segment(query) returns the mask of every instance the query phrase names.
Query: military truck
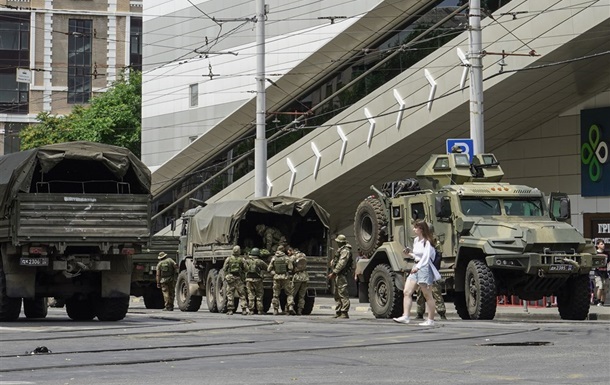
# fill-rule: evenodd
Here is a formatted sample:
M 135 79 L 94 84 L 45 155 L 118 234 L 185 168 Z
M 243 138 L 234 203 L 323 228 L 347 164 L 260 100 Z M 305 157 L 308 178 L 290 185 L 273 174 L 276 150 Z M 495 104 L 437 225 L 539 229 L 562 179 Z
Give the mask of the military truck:
M 412 224 L 415 220 L 424 220 L 431 225 L 438 240 L 437 249 L 442 252 L 441 271 L 445 292 L 453 297 L 457 313 L 462 319 L 489 320 L 495 317 L 498 295 L 515 295 L 524 300 L 536 300 L 552 295 L 557 297 L 559 313 L 562 319 L 583 320 L 587 318 L 589 309 L 589 271 L 603 263 L 603 258 L 591 254 L 593 248 L 582 235 L 568 223 L 570 216 L 570 207 L 567 195 L 559 193 L 550 194 L 549 204 L 543 193 L 537 188 L 500 182 L 504 172 L 493 154 L 475 155 L 471 164 L 468 154 L 452 153 L 432 156 L 413 178 L 385 183 L 380 190 L 371 186 L 376 195 L 370 196 L 360 203 L 356 211 L 354 229 L 357 244 L 370 259 L 359 260 L 356 269 L 360 290 L 359 297 L 361 301 L 368 301 L 375 316 L 379 318 L 390 318 L 402 314 L 402 291 L 406 272 L 412 268 L 414 261 L 404 259 L 403 248 L 412 246 L 414 236 Z
M 122 320 L 128 311 L 133 254 L 139 253 L 149 240 L 151 228 L 150 171 L 135 155 L 125 148 L 89 142 L 73 142 L 45 146 L 0 157 L 0 321 L 12 321 L 18 319 L 22 305 L 25 318 L 44 318 L 47 314 L 47 297 L 65 300 L 67 315 L 74 320 L 91 320 L 96 317 L 101 321 Z
M 182 228 L 180 237 L 179 258 L 180 272 L 177 279 L 176 294 L 178 306 L 182 311 L 198 311 L 205 296 L 209 312 L 227 312 L 227 300 L 235 300 L 237 309 L 239 299 L 226 299 L 224 274 L 222 267 L 224 262 L 232 253 L 232 248 L 238 244 L 244 253 L 253 248 L 264 248 L 263 240 L 256 230 L 257 225 L 262 224 L 279 229 L 285 237 L 287 244 L 305 253 L 307 257 L 307 268 L 310 278 L 303 314 L 310 314 L 314 305 L 316 293 L 327 290 L 327 268 L 329 244 L 329 214 L 313 200 L 282 196 L 246 200 L 224 201 L 197 207 L 186 212 L 181 216 Z M 272 276 L 266 275 L 263 280 L 264 286 L 263 308 L 266 313 L 269 309 L 272 297 Z M 279 297 L 284 308 L 285 298 Z M 269 253 L 266 262 L 272 257 Z

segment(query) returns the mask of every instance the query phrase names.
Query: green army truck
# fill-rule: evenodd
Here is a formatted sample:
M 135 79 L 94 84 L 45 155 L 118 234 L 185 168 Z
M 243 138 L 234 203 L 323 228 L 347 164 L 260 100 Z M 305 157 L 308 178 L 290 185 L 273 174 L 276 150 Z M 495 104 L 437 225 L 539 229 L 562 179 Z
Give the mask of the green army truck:
M 73 142 L 45 146 L 0 157 L 0 321 L 18 320 L 23 302 L 23 312 L 26 318 L 44 318 L 47 314 L 47 297 L 54 297 L 59 301 L 65 301 L 67 314 L 72 320 L 91 320 L 96 317 L 102 321 L 122 320 L 128 311 L 133 256 L 148 244 L 151 230 L 150 170 L 126 148 L 87 142 Z
M 178 306 L 181 311 L 198 311 L 205 296 L 209 312 L 226 312 L 227 308 L 224 273 L 222 269 L 223 263 L 232 253 L 233 246 L 239 245 L 244 253 L 253 248 L 264 248 L 263 240 L 256 230 L 256 226 L 260 224 L 277 228 L 285 236 L 287 244 L 305 253 L 307 257 L 307 270 L 309 274 L 309 282 L 303 314 L 310 314 L 314 305 L 316 293 L 327 291 L 327 269 L 329 245 L 329 214 L 313 200 L 283 196 L 247 200 L 225 201 L 212 203 L 189 210 L 181 216 L 182 228 L 180 235 L 179 260 L 180 272 L 177 279 L 176 294 Z M 268 274 L 263 278 L 264 288 L 263 306 L 266 313 L 269 309 L 272 297 L 272 277 Z M 262 258 L 268 263 L 271 255 Z M 285 298 L 280 298 L 283 308 L 285 304 Z
M 475 155 L 471 164 L 468 154 L 453 153 L 432 156 L 413 178 L 385 183 L 380 190 L 371 186 L 376 193 L 360 203 L 356 211 L 354 229 L 357 244 L 370 259 L 359 260 L 356 268 L 361 301 L 369 302 L 374 315 L 379 318 L 397 317 L 402 314 L 402 292 L 406 271 L 410 271 L 414 261 L 404 259 L 403 248 L 412 246 L 414 235 L 411 224 L 416 220 L 423 220 L 430 224 L 438 240 L 437 250 L 442 251 L 441 274 L 445 292 L 453 297 L 457 313 L 462 319 L 489 320 L 495 317 L 498 295 L 515 295 L 524 300 L 536 300 L 553 295 L 557 297 L 559 313 L 562 319 L 583 320 L 587 318 L 589 309 L 589 272 L 603 263 L 603 258 L 593 255 L 593 248 L 582 235 L 568 223 L 570 216 L 569 200 L 565 194 L 554 193 L 547 199 L 541 191 L 532 187 L 501 182 L 503 171 L 493 154 Z

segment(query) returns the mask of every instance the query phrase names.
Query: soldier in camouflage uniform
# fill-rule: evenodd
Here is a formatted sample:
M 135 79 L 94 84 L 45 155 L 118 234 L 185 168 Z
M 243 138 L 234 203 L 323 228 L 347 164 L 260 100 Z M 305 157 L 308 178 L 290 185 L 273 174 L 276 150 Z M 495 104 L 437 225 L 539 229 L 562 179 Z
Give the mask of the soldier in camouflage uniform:
M 442 295 L 441 286 L 438 280 L 431 285 L 431 289 L 435 303 L 436 310 L 439 315 L 441 319 L 446 320 L 446 309 L 444 301 Z M 422 319 L 425 312 L 425 299 L 421 290 L 419 289 L 417 293 L 417 315 L 416 319 Z
M 265 262 L 260 259 L 260 250 L 257 248 L 253 248 L 249 254 L 249 259 L 247 260 L 246 281 L 246 286 L 248 297 L 249 312 L 254 313 L 255 308 L 260 316 L 265 313 L 263 303 L 264 288 L 263 287 L 263 272 L 267 270 L 268 266 Z
M 234 300 L 236 291 L 240 301 L 243 315 L 248 315 L 249 313 L 244 282 L 246 271 L 246 264 L 245 260 L 241 255 L 241 250 L 240 246 L 234 246 L 230 257 L 225 260 L 223 268 L 225 275 L 227 299 L 227 314 L 231 316 L 234 312 Z
M 334 240 L 337 242 L 338 248 L 333 258 L 330 262 L 331 273 L 327 276 L 334 282 L 334 296 L 336 303 L 336 307 L 335 308 L 336 314 L 334 318 L 349 318 L 348 312 L 350 307 L 350 301 L 349 297 L 347 277 L 352 268 L 352 257 L 351 246 L 347 242 L 347 238 L 341 234 Z
M 290 315 L 294 315 L 295 313 L 294 309 L 293 290 L 292 283 L 290 279 L 290 274 L 294 268 L 291 260 L 284 252 L 284 246 L 279 245 L 269 264 L 267 270 L 273 274 L 273 293 L 272 304 L 274 309 L 273 314 L 278 316 L 280 304 L 279 297 L 281 290 L 284 290 L 287 298 L 287 307 Z
M 292 278 L 294 299 L 297 307 L 296 314 L 298 315 L 302 315 L 305 304 L 305 296 L 307 291 L 309 276 L 307 270 L 307 260 L 305 254 L 297 250 L 292 257 L 293 262 L 294 274 Z
M 169 257 L 165 252 L 160 252 L 158 256 L 159 261 L 156 268 L 156 277 L 157 287 L 162 289 L 164 301 L 164 311 L 173 311 L 174 307 L 175 293 L 176 279 L 178 271 L 178 267 L 175 261 Z
M 271 253 L 275 253 L 279 245 L 286 246 L 286 238 L 281 232 L 281 231 L 274 227 L 269 227 L 263 224 L 258 224 L 255 228 L 257 232 L 263 239 L 264 248 Z

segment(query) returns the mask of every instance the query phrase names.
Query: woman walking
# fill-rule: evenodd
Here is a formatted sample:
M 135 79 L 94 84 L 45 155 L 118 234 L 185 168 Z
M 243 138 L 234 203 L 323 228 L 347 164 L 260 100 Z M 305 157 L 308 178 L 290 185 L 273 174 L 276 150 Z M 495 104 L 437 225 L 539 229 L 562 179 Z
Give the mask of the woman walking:
M 406 324 L 410 322 L 410 313 L 413 301 L 412 297 L 418 286 L 420 287 L 425 299 L 428 310 L 428 319 L 418 325 L 423 326 L 434 326 L 435 303 L 431 289 L 433 283 L 441 278 L 440 274 L 433 264 L 435 256 L 435 250 L 432 244 L 433 237 L 429 227 L 425 221 L 416 221 L 413 230 L 416 235 L 414 240 L 412 253 L 408 248 L 402 251 L 414 259 L 416 264 L 411 270 L 406 280 L 403 295 L 403 316 L 392 319 L 396 322 Z

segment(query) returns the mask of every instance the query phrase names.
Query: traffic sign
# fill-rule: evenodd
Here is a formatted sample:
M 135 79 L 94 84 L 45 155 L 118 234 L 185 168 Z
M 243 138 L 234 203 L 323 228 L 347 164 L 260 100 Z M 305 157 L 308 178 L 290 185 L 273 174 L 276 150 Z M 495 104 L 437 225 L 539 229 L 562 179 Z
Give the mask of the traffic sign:
M 470 163 L 472 163 L 473 157 L 474 143 L 474 139 L 446 139 L 446 150 L 448 154 L 452 153 L 452 149 L 454 146 L 458 146 L 462 149 L 462 153 L 468 154 Z

